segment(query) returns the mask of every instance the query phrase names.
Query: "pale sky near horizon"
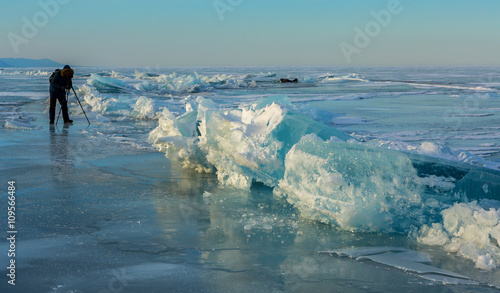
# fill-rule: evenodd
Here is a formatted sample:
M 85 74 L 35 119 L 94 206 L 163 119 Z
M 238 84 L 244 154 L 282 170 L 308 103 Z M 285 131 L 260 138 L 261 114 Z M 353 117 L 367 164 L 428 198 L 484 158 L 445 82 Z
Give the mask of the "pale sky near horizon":
M 65 64 L 99 66 L 329 66 L 365 65 L 388 66 L 420 65 L 424 66 L 455 65 L 500 66 L 500 0 L 471 1 L 391 0 L 170 0 L 163 1 L 103 0 L 42 0 L 37 1 L 5 1 L 1 4 L 0 57 L 35 58 L 48 58 Z M 45 8 L 40 3 L 49 4 Z M 29 29 L 33 24 L 35 31 Z

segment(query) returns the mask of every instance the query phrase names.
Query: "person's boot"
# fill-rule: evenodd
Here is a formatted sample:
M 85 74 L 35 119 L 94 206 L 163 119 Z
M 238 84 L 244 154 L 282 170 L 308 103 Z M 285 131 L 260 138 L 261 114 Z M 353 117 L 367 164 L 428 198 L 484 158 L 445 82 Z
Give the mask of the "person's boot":
M 67 119 L 69 120 L 65 120 L 64 123 L 67 124 L 72 124 L 73 122 L 73 120 Z

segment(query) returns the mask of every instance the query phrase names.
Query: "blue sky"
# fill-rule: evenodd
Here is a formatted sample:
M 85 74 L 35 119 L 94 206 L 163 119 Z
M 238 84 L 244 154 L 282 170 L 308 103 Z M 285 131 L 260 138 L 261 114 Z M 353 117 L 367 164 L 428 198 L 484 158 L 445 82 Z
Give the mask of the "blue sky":
M 49 58 L 63 63 L 83 65 L 110 66 L 313 66 L 377 65 L 385 66 L 400 65 L 500 65 L 500 0 L 469 1 L 393 0 L 171 0 L 162 1 L 102 0 L 41 0 L 42 3 L 57 3 L 58 11 L 51 16 L 40 6 L 39 1 L 3 1 L 0 12 L 1 26 L 0 57 L 37 58 Z M 371 12 L 389 14 L 391 19 L 385 24 L 376 19 Z M 26 34 L 24 18 L 36 27 L 39 32 Z M 388 6 L 397 4 L 399 13 L 392 13 Z M 362 39 L 361 46 L 356 46 L 355 38 Z M 372 29 L 371 36 L 367 35 L 367 27 Z M 51 5 L 49 11 L 53 11 L 55 6 Z M 365 38 L 358 36 L 360 30 Z

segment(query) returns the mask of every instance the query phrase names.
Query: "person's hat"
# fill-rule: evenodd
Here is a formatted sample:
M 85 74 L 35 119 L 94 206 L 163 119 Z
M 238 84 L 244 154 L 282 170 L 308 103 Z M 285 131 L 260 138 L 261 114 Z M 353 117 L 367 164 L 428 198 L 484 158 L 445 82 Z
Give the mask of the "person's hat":
M 72 68 L 68 65 L 66 65 L 62 68 L 65 69 L 70 69 Z
M 74 74 L 73 68 L 72 70 L 68 65 L 68 67 L 63 69 L 61 72 L 61 76 L 67 76 L 71 78 L 73 78 Z

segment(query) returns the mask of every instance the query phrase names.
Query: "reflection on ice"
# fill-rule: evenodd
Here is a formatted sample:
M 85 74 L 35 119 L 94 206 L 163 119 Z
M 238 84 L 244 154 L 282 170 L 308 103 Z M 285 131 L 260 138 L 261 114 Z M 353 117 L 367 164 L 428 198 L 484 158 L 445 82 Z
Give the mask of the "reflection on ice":
M 67 181 L 69 177 L 73 176 L 72 172 L 74 167 L 74 154 L 71 149 L 72 146 L 70 144 L 68 135 L 68 125 L 63 126 L 61 134 L 56 132 L 56 127 L 52 125 L 50 128 L 50 151 L 52 163 L 52 168 L 53 176 L 56 181 L 63 182 Z

